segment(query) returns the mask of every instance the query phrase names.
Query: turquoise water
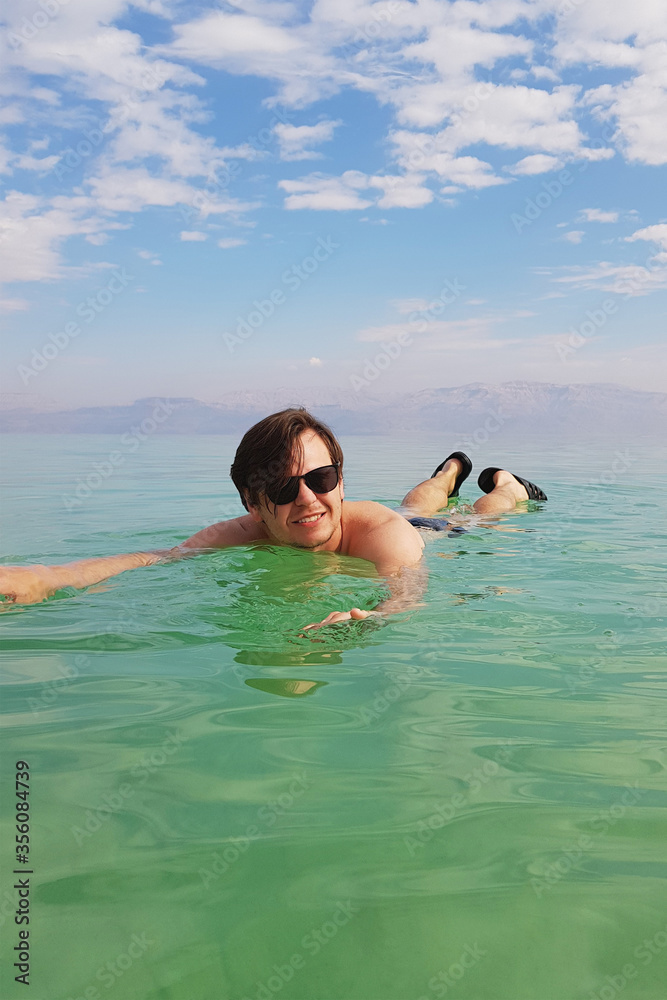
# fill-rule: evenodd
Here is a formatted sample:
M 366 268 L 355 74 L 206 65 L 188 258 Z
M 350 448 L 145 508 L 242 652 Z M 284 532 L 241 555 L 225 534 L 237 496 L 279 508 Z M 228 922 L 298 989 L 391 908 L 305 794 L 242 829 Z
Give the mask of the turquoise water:
M 440 997 L 483 1000 L 661 1000 L 667 995 L 666 602 L 666 495 L 665 452 L 613 445 L 514 449 L 491 442 L 472 454 L 476 469 L 500 461 L 545 487 L 550 502 L 503 516 L 500 531 L 476 527 L 463 536 L 432 535 L 427 542 L 428 589 L 423 607 L 380 626 L 368 621 L 300 637 L 298 628 L 336 609 L 373 606 L 384 590 L 361 563 L 281 549 L 237 549 L 134 571 L 82 592 L 62 592 L 44 605 L 2 609 L 3 791 L 13 782 L 15 759 L 29 762 L 31 778 L 31 993 L 4 966 L 1 996 L 130 1000 L 433 1000 Z M 175 544 L 207 523 L 243 512 L 226 476 L 236 440 L 220 438 L 149 438 L 88 492 L 76 490 L 119 445 L 113 437 L 13 437 L 4 440 L 3 561 L 60 561 Z M 394 503 L 456 446 L 455 442 L 345 439 L 347 496 Z M 0 905 L 5 960 L 15 943 L 13 880 L 14 798 L 2 795 L 3 866 Z M 463 488 L 463 502 L 479 495 L 471 480 Z

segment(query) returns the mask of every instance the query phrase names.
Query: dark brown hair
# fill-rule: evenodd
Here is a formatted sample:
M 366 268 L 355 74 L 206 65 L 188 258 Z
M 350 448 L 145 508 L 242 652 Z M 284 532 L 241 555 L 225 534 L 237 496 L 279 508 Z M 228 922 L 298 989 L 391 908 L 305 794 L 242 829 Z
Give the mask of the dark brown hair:
M 341 447 L 330 428 L 315 418 L 303 407 L 286 409 L 266 417 L 248 430 L 239 444 L 230 472 L 231 477 L 246 508 L 250 505 L 257 506 L 261 497 L 266 494 L 267 486 L 281 487 L 290 477 L 292 461 L 302 461 L 303 449 L 299 437 L 305 430 L 312 430 L 321 437 L 328 448 L 332 463 L 339 464 L 339 474 L 342 475 L 343 455 Z

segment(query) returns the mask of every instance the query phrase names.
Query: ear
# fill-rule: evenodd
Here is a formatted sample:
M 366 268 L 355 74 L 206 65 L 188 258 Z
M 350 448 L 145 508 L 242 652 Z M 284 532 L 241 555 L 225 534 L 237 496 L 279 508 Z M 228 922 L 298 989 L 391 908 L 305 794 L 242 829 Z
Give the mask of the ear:
M 249 499 L 247 493 L 245 495 L 248 513 L 251 517 L 256 523 L 262 523 L 263 520 L 260 508 L 251 504 Z
M 257 523 L 262 523 L 263 519 L 260 508 L 248 504 L 248 512 L 252 519 Z
M 344 498 L 344 483 L 342 475 L 339 481 L 340 497 L 342 501 Z

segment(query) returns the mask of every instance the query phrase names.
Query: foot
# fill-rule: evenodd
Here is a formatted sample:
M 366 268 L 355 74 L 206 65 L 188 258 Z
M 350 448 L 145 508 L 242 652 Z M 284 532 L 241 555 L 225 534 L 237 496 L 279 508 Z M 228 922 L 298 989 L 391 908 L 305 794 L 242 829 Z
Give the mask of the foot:
M 451 496 L 458 496 L 458 488 L 467 477 L 472 466 L 469 459 L 462 453 L 453 453 L 438 468 L 429 479 L 417 485 L 405 496 L 401 506 L 413 516 L 431 517 L 447 506 L 448 500 Z
M 468 478 L 472 470 L 472 463 L 469 457 L 463 451 L 454 451 L 437 467 L 431 478 L 435 478 L 440 472 L 444 470 L 448 462 L 455 458 L 459 464 L 459 468 L 453 488 L 448 488 L 448 493 L 449 497 L 458 497 L 460 488 L 465 480 Z
M 496 469 L 493 473 L 493 488 L 491 489 L 491 482 L 486 482 L 485 487 L 491 491 L 474 502 L 474 509 L 479 514 L 495 514 L 507 512 L 513 510 L 518 502 L 528 500 L 528 493 L 524 486 L 510 473 L 506 470 Z
M 521 488 L 521 495 L 516 497 L 517 500 L 529 499 L 542 502 L 547 501 L 548 497 L 540 487 L 521 476 L 516 475 L 498 467 L 486 467 L 480 474 L 478 478 L 478 485 L 483 492 L 489 495 L 499 489 L 514 489 L 517 482 Z
M 498 490 L 511 495 L 516 503 L 529 499 L 527 490 L 512 474 L 505 470 L 499 470 L 493 475 L 494 491 Z
M 446 489 L 448 496 L 452 493 L 458 476 L 464 468 L 462 464 L 457 458 L 450 458 L 444 465 L 442 469 L 435 474 L 432 478 L 440 483 Z

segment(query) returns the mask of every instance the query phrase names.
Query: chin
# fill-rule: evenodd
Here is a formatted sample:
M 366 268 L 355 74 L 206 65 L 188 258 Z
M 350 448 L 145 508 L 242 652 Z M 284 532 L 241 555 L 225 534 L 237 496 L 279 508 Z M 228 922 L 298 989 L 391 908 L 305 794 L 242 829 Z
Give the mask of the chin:
M 301 538 L 291 540 L 289 544 L 299 548 L 311 550 L 319 547 L 325 544 L 332 538 L 335 531 L 330 526 L 324 525 L 322 530 L 307 539 Z

